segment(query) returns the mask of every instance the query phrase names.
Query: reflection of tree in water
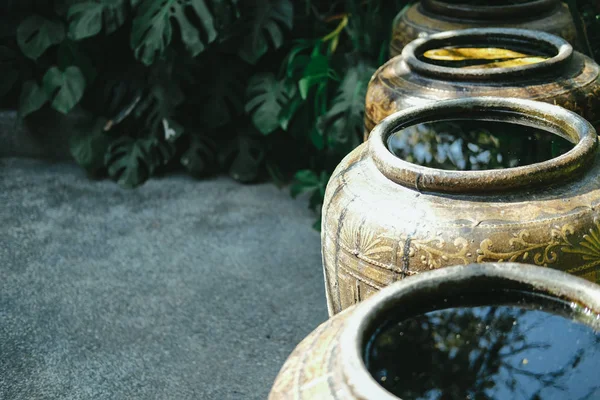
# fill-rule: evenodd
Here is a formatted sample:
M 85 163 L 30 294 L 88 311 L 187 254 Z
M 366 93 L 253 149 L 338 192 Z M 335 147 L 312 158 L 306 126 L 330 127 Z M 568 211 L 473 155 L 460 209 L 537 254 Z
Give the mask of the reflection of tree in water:
M 374 376 L 387 390 L 404 399 L 494 399 L 498 390 L 509 391 L 515 395 L 511 398 L 538 400 L 550 392 L 569 398 L 565 384 L 574 368 L 578 366 L 585 356 L 585 350 L 581 348 L 561 367 L 552 371 L 540 373 L 527 368 L 527 359 L 522 356 L 530 350 L 551 350 L 551 344 L 534 342 L 526 335 L 528 331 L 544 322 L 540 317 L 523 322 L 523 317 L 529 310 L 500 306 L 496 307 L 463 308 L 452 312 L 432 312 L 389 327 L 378 336 L 368 358 L 369 368 Z M 581 400 L 597 398 L 600 393 L 600 383 L 596 384 Z M 591 351 L 591 357 L 599 355 Z
M 409 162 L 425 166 L 450 170 L 475 170 L 509 168 L 547 160 L 562 154 L 572 148 L 572 144 L 559 136 L 533 128 L 521 125 L 490 121 L 439 121 L 423 123 L 408 127 L 391 135 L 388 142 L 391 151 L 399 157 Z

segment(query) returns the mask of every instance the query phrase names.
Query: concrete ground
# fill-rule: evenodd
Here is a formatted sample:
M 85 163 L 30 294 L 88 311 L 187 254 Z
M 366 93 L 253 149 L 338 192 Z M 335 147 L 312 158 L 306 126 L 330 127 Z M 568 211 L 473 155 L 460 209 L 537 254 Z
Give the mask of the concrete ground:
M 125 190 L 108 181 L 90 181 L 76 165 L 0 157 L 0 399 L 265 399 L 277 372 L 295 345 L 326 317 L 318 232 L 310 228 L 314 218 L 305 201 L 293 201 L 285 190 L 281 191 L 270 184 L 243 186 L 225 178 L 197 181 L 182 175 L 152 180 L 137 190 Z

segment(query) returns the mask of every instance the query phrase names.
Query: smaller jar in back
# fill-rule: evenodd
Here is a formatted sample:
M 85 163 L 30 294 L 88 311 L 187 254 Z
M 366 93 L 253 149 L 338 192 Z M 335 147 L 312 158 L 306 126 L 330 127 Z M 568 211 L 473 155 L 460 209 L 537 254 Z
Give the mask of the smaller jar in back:
M 366 365 L 372 376 L 389 392 L 403 399 L 423 400 L 428 399 L 596 399 L 600 398 L 600 333 L 582 322 L 591 317 L 571 303 L 546 296 L 512 290 L 497 291 L 446 299 L 419 313 L 386 322 L 375 332 L 367 345 L 364 356 Z
M 458 119 L 451 119 L 420 123 L 402 128 L 391 134 L 388 140 L 388 149 L 396 156 L 408 162 L 432 168 L 461 171 L 512 168 L 546 161 L 564 154 L 575 146 L 570 141 L 554 133 L 530 126 L 513 123 L 494 121 Z
M 556 36 L 537 31 L 522 29 L 477 28 L 438 33 L 412 41 L 403 48 L 402 53 L 381 66 L 374 74 L 368 85 L 365 101 L 364 138 L 368 138 L 372 129 L 384 119 L 395 112 L 457 98 L 489 97 L 520 98 L 541 101 L 561 106 L 579 114 L 596 126 L 600 123 L 600 68 L 592 59 L 576 51 L 564 40 Z

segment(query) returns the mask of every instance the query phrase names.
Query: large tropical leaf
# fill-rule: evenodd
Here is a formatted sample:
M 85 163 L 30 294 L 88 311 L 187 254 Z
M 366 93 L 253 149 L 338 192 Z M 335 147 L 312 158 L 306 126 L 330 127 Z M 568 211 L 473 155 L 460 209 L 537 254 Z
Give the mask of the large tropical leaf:
M 200 78 L 197 85 L 192 86 L 193 93 L 186 105 L 194 108 L 195 118 L 199 117 L 205 129 L 211 130 L 230 123 L 244 112 L 245 92 L 248 79 L 248 68 L 233 55 L 212 56 L 212 58 L 200 71 Z
M 173 30 L 172 21 L 176 22 L 184 45 L 191 56 L 196 56 L 204 50 L 207 44 L 215 40 L 217 35 L 213 16 L 205 0 L 142 0 L 137 9 L 133 24 L 131 36 L 131 46 L 134 50 L 136 58 L 148 65 L 152 64 L 157 56 L 161 56 L 172 40 Z M 192 21 L 189 17 L 190 13 L 194 16 Z
M 170 160 L 174 153 L 172 145 L 155 137 L 149 137 L 135 138 L 124 136 L 114 141 L 109 147 L 106 154 L 105 161 L 109 176 L 116 181 L 120 185 L 127 188 L 132 188 L 140 185 L 146 181 L 158 168 L 164 165 Z
M 140 100 L 135 106 L 133 113 L 135 117 L 144 121 L 144 125 L 152 132 L 161 132 L 163 127 L 165 118 L 169 118 L 174 115 L 176 108 L 184 101 L 184 95 L 171 69 L 166 66 L 163 68 L 154 68 L 152 75 L 148 80 L 145 89 L 140 96 Z
M 220 161 L 223 167 L 227 169 L 230 176 L 237 181 L 246 183 L 251 182 L 257 179 L 260 173 L 265 157 L 265 150 L 262 142 L 254 137 L 246 135 L 239 135 L 224 147 L 219 155 Z
M 303 72 L 303 76 L 298 82 L 298 86 L 300 90 L 300 93 L 303 99 L 307 98 L 309 91 L 312 87 L 321 87 L 323 91 L 328 79 L 336 79 L 336 75 L 329 65 L 329 58 L 326 56 L 316 51 L 311 56 L 308 63 Z
M 57 60 L 59 69 L 65 69 L 71 65 L 76 66 L 80 69 L 84 76 L 87 86 L 91 85 L 97 76 L 97 71 L 92 61 L 82 49 L 83 46 L 81 46 L 77 43 L 70 40 L 65 40 L 59 45 L 57 53 Z
M 47 71 L 43 78 L 43 82 L 44 90 L 50 101 L 53 108 L 61 113 L 66 114 L 79 102 L 83 95 L 86 83 L 84 76 L 79 67 L 75 66 L 70 66 L 61 71 L 58 67 L 54 66 Z
M 65 36 L 65 30 L 63 24 L 58 20 L 51 20 L 41 16 L 33 14 L 19 24 L 17 31 L 17 42 L 22 52 L 29 58 L 35 60 L 41 56 L 48 48 L 61 42 Z
M 112 33 L 121 26 L 125 22 L 127 15 L 126 0 L 89 0 L 69 6 L 67 14 L 67 19 L 69 24 L 68 33 L 70 38 L 74 40 L 81 40 L 96 35 L 100 33 L 104 23 L 106 33 Z
M 267 135 L 275 131 L 280 125 L 279 116 L 283 108 L 295 94 L 295 86 L 290 84 L 286 80 L 278 81 L 273 74 L 268 73 L 257 75 L 251 78 L 249 82 L 246 96 L 247 100 L 245 110 L 251 117 L 254 125 L 262 134 Z
M 284 39 L 284 29 L 288 30 L 292 28 L 293 24 L 293 4 L 291 0 L 258 0 L 254 1 L 244 1 L 240 6 L 243 17 L 243 21 L 240 25 L 240 31 L 243 32 L 241 38 L 242 42 L 238 52 L 239 56 L 248 63 L 254 64 L 269 50 L 270 45 L 275 49 L 279 48 L 283 45 Z
M 192 135 L 190 143 L 187 149 L 180 158 L 181 163 L 192 176 L 199 178 L 204 176 L 211 171 L 212 171 L 216 163 L 216 151 L 214 143 L 209 138 L 200 136 Z
M 364 104 L 367 87 L 369 80 L 375 69 L 364 64 L 360 64 L 349 69 L 341 83 L 333 102 L 327 113 L 320 117 L 317 126 L 320 133 L 326 137 L 329 144 L 345 151 L 349 151 L 354 147 L 359 144 L 363 129 Z
M 92 175 L 96 175 L 101 170 L 105 167 L 104 162 L 104 157 L 111 140 L 110 136 L 105 131 L 106 119 L 100 117 L 91 119 L 80 125 L 77 128 L 71 135 L 69 139 L 69 144 L 70 152 L 76 162 L 88 172 Z
M 19 116 L 23 118 L 42 107 L 48 100 L 46 93 L 35 81 L 29 80 L 23 84 L 19 100 Z

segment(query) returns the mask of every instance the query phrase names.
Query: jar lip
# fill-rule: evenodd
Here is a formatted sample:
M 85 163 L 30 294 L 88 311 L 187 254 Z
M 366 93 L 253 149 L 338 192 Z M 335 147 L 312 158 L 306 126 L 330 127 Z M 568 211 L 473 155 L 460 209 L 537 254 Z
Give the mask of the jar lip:
M 521 3 L 506 5 L 471 5 L 462 3 L 454 3 L 442 0 L 421 0 L 421 4 L 424 9 L 428 11 L 451 17 L 459 17 L 463 19 L 482 20 L 501 20 L 512 17 L 521 19 L 547 12 L 553 9 L 559 5 L 559 1 L 555 0 L 532 0 Z
M 586 170 L 593 162 L 598 144 L 596 132 L 590 123 L 578 115 L 561 107 L 537 101 L 512 98 L 478 97 L 442 101 L 432 104 L 410 108 L 393 114 L 381 121 L 372 131 L 367 142 L 369 155 L 380 172 L 393 182 L 418 191 L 450 193 L 488 193 L 492 191 L 504 191 L 522 188 L 532 188 L 560 182 Z M 425 167 L 402 160 L 391 152 L 387 146 L 388 137 L 400 128 L 424 122 L 459 118 L 464 115 L 471 119 L 506 122 L 531 126 L 559 135 L 575 143 L 574 147 L 564 154 L 546 161 L 512 168 L 470 171 L 461 171 L 447 170 Z
M 592 314 L 600 315 L 600 287 L 581 278 L 550 268 L 517 263 L 484 263 L 462 266 L 447 267 L 407 278 L 383 289 L 378 294 L 358 305 L 348 319 L 341 333 L 339 344 L 340 351 L 338 355 L 345 380 L 354 394 L 360 399 L 369 400 L 398 400 L 398 398 L 385 390 L 371 375 L 367 369 L 363 357 L 363 352 L 370 333 L 383 322 L 381 314 L 418 293 L 430 293 L 444 287 L 448 288 L 452 285 L 472 286 L 483 279 L 496 288 L 504 288 L 522 285 L 523 290 L 546 295 L 563 300 L 567 299 L 589 309 Z M 596 329 L 600 329 L 600 319 L 585 321 Z
M 573 55 L 573 48 L 565 39 L 545 32 L 513 28 L 472 28 L 468 29 L 443 32 L 414 40 L 405 46 L 402 51 L 402 59 L 410 69 L 418 73 L 440 79 L 459 80 L 507 80 L 513 78 L 521 78 L 546 72 L 556 70 L 569 63 Z M 533 48 L 543 46 L 554 49 L 555 55 L 543 61 L 537 63 L 512 67 L 494 68 L 455 68 L 436 65 L 420 60 L 417 56 L 425 51 L 443 46 L 464 44 L 463 45 L 473 44 L 475 42 L 487 42 L 491 44 L 514 43 L 529 45 Z

